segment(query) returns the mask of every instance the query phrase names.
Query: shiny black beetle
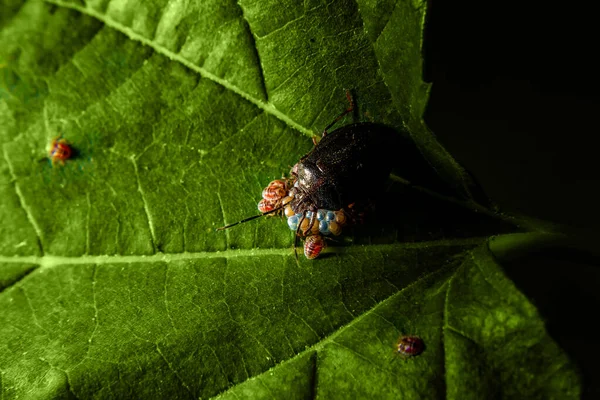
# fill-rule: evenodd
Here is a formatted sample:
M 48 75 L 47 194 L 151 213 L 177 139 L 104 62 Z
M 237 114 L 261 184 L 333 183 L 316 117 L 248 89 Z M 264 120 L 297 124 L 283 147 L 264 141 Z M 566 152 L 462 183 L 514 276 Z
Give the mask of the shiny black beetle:
M 331 123 L 323 132 L 321 139 L 310 152 L 301 158 L 291 171 L 291 177 L 273 181 L 262 191 L 263 198 L 258 205 L 260 214 L 217 229 L 222 230 L 259 217 L 283 212 L 287 218 L 289 228 L 296 231 L 296 237 L 307 237 L 304 248 L 305 256 L 310 259 L 316 258 L 325 246 L 323 235 L 339 235 L 343 227 L 355 223 L 359 216 L 358 209 L 380 191 L 391 170 L 398 143 L 398 134 L 391 128 L 381 124 L 371 123 L 355 123 L 344 126 L 330 133 L 326 132 L 339 120 L 354 109 L 352 100 L 347 92 L 350 106 Z
M 380 191 L 382 185 L 390 173 L 393 157 L 394 142 L 397 135 L 394 130 L 384 125 L 372 123 L 356 123 L 339 128 L 329 134 L 325 134 L 320 142 L 292 168 L 292 178 L 296 179 L 294 199 L 290 203 L 293 210 L 298 212 L 313 211 L 323 209 L 337 210 L 350 204 L 367 200 L 374 190 Z

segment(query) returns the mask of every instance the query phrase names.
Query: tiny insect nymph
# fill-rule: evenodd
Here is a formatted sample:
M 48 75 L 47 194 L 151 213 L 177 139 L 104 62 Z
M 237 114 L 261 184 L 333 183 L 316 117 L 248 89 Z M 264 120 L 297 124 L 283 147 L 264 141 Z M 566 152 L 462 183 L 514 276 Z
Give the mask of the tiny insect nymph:
M 381 189 L 391 170 L 394 150 L 397 146 L 398 134 L 390 127 L 374 123 L 355 123 L 347 125 L 328 133 L 329 129 L 343 117 L 354 110 L 352 99 L 347 91 L 349 107 L 325 128 L 319 141 L 313 140 L 315 147 L 292 167 L 290 177 L 272 181 L 262 192 L 262 198 L 258 204 L 259 214 L 217 229 L 222 230 L 263 216 L 281 214 L 285 215 L 289 228 L 295 232 L 294 252 L 299 237 L 306 238 L 304 249 L 305 256 L 310 259 L 317 258 L 325 246 L 324 237 L 340 235 L 345 227 L 353 225 L 359 220 L 360 214 L 356 211 L 370 199 L 375 192 Z
M 422 353 L 425 347 L 424 341 L 420 337 L 409 335 L 400 337 L 398 341 L 396 350 L 399 355 L 403 357 L 409 357 L 416 356 Z
M 307 259 L 313 259 L 319 256 L 319 255 L 326 245 L 325 241 L 321 235 L 317 234 L 315 235 L 311 235 L 306 238 L 304 246 L 304 254 Z
M 50 143 L 48 150 L 49 157 L 53 165 L 57 162 L 60 162 L 63 166 L 65 161 L 71 157 L 72 153 L 72 149 L 68 142 L 64 138 L 58 137 L 53 139 Z

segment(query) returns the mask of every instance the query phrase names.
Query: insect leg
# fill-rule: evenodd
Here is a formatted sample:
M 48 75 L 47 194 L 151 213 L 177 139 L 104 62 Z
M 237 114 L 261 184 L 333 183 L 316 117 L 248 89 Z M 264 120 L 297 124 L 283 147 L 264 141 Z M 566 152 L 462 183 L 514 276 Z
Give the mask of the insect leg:
M 301 226 L 303 222 L 306 218 L 305 215 L 302 215 L 301 219 L 299 220 L 298 225 L 296 231 L 296 236 L 300 236 L 301 228 Z M 303 234 L 305 233 L 303 232 L 302 232 Z
M 297 260 L 298 260 L 297 249 L 297 244 L 301 226 L 303 221 L 305 220 L 305 216 L 303 215 L 299 222 L 295 233 L 294 246 L 294 252 L 296 259 Z
M 298 235 L 296 233 L 295 238 L 293 248 L 296 261 L 298 261 L 297 246 L 298 239 Z
M 334 119 L 334 121 L 327 126 L 324 130 L 322 134 L 323 137 L 326 136 L 328 130 L 346 115 L 354 110 L 354 103 L 351 95 L 350 90 L 346 90 L 346 96 L 349 103 L 349 105 L 347 109 Z
M 315 224 L 317 217 L 317 213 L 318 212 L 314 211 L 310 218 L 308 228 L 304 235 L 308 232 L 312 233 L 313 227 L 314 223 Z

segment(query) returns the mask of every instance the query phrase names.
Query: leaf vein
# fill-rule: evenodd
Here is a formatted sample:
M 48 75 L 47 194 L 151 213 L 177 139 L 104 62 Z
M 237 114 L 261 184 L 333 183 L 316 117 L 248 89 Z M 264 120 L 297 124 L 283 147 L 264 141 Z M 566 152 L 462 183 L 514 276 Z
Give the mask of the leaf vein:
M 155 347 L 158 353 L 162 358 L 178 380 L 179 380 L 182 385 L 187 391 L 190 395 L 194 396 L 190 388 L 181 377 L 177 371 L 175 370 L 171 364 L 164 355 L 160 349 L 159 345 L 157 344 L 156 343 Z
M 445 324 L 444 328 L 449 330 L 466 339 L 476 344 L 478 344 L 477 341 L 472 338 L 468 335 L 462 331 L 449 324 Z
M 176 332 L 177 330 L 168 305 L 168 278 L 169 264 L 165 263 L 164 289 L 163 287 L 164 293 L 164 300 L 166 313 L 168 317 L 172 327 Z
M 8 156 L 6 144 L 3 147 L 3 155 L 8 167 L 11 177 L 15 192 L 19 200 L 20 207 L 25 211 L 26 216 L 34 231 L 36 235 L 37 239 L 38 246 L 40 251 L 40 255 L 44 256 L 44 252 L 42 244 L 42 231 L 36 221 L 33 215 L 31 210 L 25 201 L 25 197 L 21 191 L 20 187 L 17 183 L 17 177 L 15 173 L 14 168 Z
M 260 80 L 262 84 L 262 89 L 265 96 L 265 100 L 268 104 L 269 98 L 266 86 L 266 82 L 263 65 L 262 64 L 261 59 L 255 39 L 257 36 L 253 32 L 249 22 L 246 17 L 242 6 L 238 0 L 237 4 L 241 11 L 243 19 L 246 25 L 252 39 L 252 47 L 254 51 L 257 61 L 258 71 L 259 69 Z
M 452 282 L 457 273 L 463 266 L 461 265 L 456 269 L 448 280 L 447 285 L 444 301 L 443 319 L 442 334 L 442 346 L 443 356 L 444 360 L 442 364 L 443 370 L 443 374 L 445 382 L 445 389 L 447 394 L 448 388 L 452 382 L 450 382 L 448 376 L 446 372 L 448 370 L 447 366 L 448 360 L 446 348 L 447 344 L 446 337 L 446 329 L 449 325 L 448 318 L 449 311 L 448 309 L 450 293 Z
M 48 335 L 48 331 L 40 324 L 36 313 L 34 308 L 31 302 L 29 295 L 28 295 L 26 290 L 22 287 L 20 288 L 24 296 L 31 311 L 34 324 L 38 327 Z
M 90 193 L 86 192 L 87 211 L 86 216 L 86 240 L 85 238 L 86 245 L 85 254 L 88 255 L 90 251 L 90 222 L 91 206 Z
M 140 194 L 144 207 L 151 236 L 152 243 L 151 244 L 154 251 L 156 251 L 156 245 L 157 245 L 155 229 L 153 220 L 149 205 L 145 195 L 145 193 L 142 187 L 139 173 L 137 163 L 135 156 L 131 156 L 130 159 L 133 165 L 136 178 L 137 182 L 137 189 Z
M 288 359 L 263 372 L 256 375 L 246 381 L 252 380 L 257 379 L 271 372 L 273 368 L 275 368 L 280 365 L 291 363 L 295 360 L 309 353 L 321 350 L 327 343 L 334 343 L 339 345 L 339 343 L 335 342 L 335 338 L 348 329 L 360 323 L 374 311 L 381 307 L 384 307 L 387 302 L 392 300 L 401 295 L 406 291 L 411 289 L 413 286 L 418 285 L 424 281 L 428 280 L 432 276 L 437 274 L 441 271 L 439 269 L 428 274 L 421 276 L 398 292 L 393 294 L 380 302 L 370 309 L 357 316 L 347 324 L 341 326 L 331 334 L 322 338 L 317 342 L 311 346 L 305 347 L 303 351 Z M 219 397 L 225 393 L 230 392 L 233 388 L 227 388 L 213 397 Z M 239 387 L 244 381 L 236 383 Z
M 264 39 L 273 34 L 284 29 L 291 24 L 292 24 L 306 17 L 306 12 L 298 17 L 290 20 L 286 22 L 286 23 L 267 33 L 262 36 L 256 35 L 256 38 L 260 40 Z
M 101 21 L 106 25 L 126 35 L 131 39 L 139 42 L 152 48 L 158 53 L 180 63 L 190 69 L 198 73 L 203 77 L 212 81 L 235 93 L 276 118 L 302 133 L 310 137 L 312 135 L 309 129 L 306 128 L 276 108 L 275 105 L 267 101 L 263 101 L 249 94 L 237 86 L 199 66 L 184 57 L 149 39 L 136 32 L 131 28 L 107 17 L 93 8 L 80 6 L 75 4 L 71 4 L 58 0 L 44 0 L 47 2 L 54 5 L 75 10 L 84 14 L 88 15 Z
M 92 275 L 91 289 L 92 291 L 92 302 L 94 310 L 94 327 L 90 336 L 88 340 L 88 346 L 86 354 L 86 357 L 88 357 L 92 345 L 93 337 L 94 337 L 99 324 L 98 319 L 98 311 L 96 295 L 96 288 L 95 290 L 96 283 L 97 265 L 94 264 L 94 269 Z
M 279 248 L 241 249 L 218 251 L 174 253 L 165 254 L 159 253 L 152 255 L 83 255 L 74 257 L 47 255 L 41 257 L 33 256 L 0 256 L 0 262 L 7 263 L 29 263 L 36 264 L 45 269 L 55 267 L 59 265 L 84 265 L 92 263 L 101 264 L 109 264 L 122 263 L 126 264 L 141 263 L 153 263 L 158 261 L 169 262 L 175 262 L 187 260 L 221 258 L 226 259 L 244 257 L 285 256 L 294 258 L 293 253 L 289 253 L 289 248 Z M 476 246 L 488 238 L 468 238 L 470 239 L 446 240 L 423 242 L 399 243 L 375 245 L 369 245 L 369 249 L 387 252 L 409 249 L 420 249 L 440 247 L 455 247 Z M 361 246 L 352 246 L 339 252 L 346 254 L 358 253 L 363 254 L 366 250 Z

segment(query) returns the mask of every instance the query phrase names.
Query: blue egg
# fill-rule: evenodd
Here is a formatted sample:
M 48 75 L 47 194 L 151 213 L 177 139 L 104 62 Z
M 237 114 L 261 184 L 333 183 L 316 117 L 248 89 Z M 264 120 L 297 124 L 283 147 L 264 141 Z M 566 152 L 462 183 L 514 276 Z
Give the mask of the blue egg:
M 296 230 L 298 226 L 299 220 L 297 215 L 289 216 L 287 220 L 289 228 L 292 230 Z
M 319 209 L 317 212 L 317 220 L 321 221 L 325 219 L 326 217 L 327 210 Z
M 326 220 L 325 222 L 324 220 L 319 222 L 319 231 L 324 234 L 330 234 L 329 225 Z
M 311 219 L 313 215 L 313 212 L 311 211 L 306 211 L 305 215 L 307 219 Z
M 326 220 L 330 222 L 330 221 L 334 221 L 335 219 L 335 215 L 333 211 L 327 211 Z

